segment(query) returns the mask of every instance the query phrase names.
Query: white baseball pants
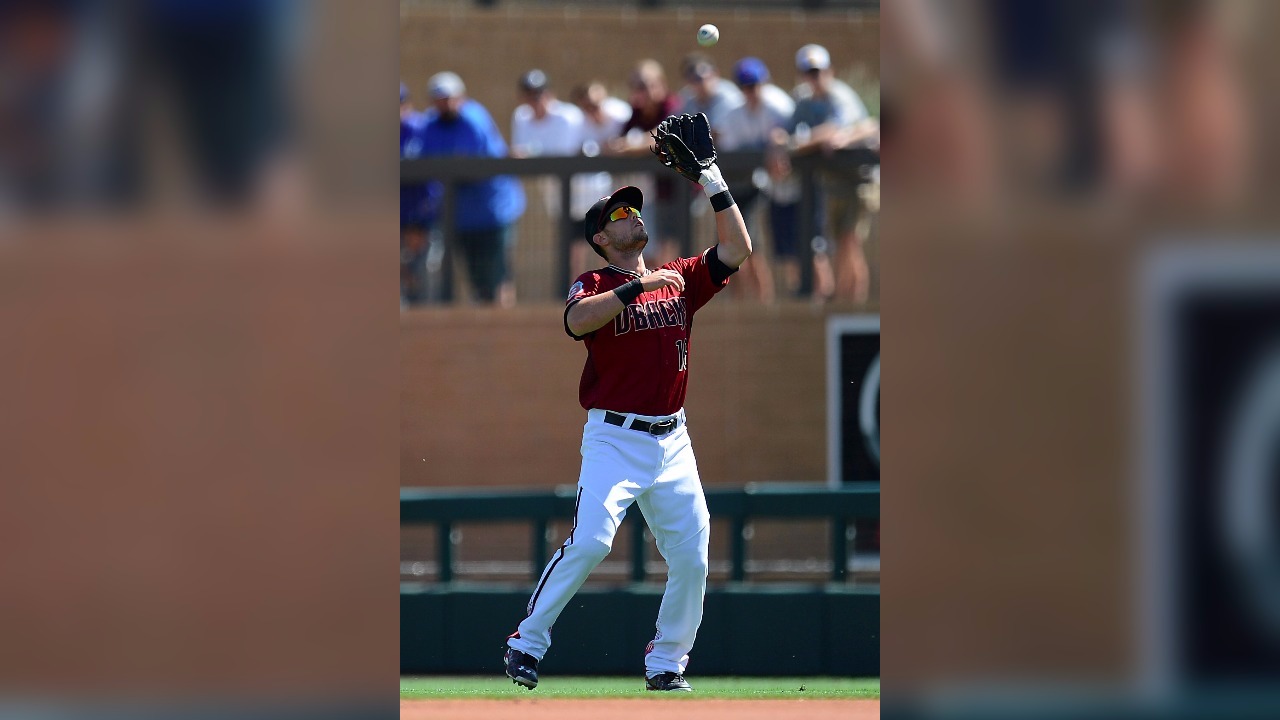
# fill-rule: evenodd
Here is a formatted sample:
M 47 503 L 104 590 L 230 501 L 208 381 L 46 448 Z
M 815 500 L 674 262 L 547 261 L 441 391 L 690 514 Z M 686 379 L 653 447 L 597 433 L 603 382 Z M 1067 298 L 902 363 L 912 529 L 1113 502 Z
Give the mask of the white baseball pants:
M 710 518 L 686 427 L 683 409 L 674 415 L 660 417 L 626 414 L 625 428 L 605 423 L 605 411 L 592 409 L 584 427 L 581 468 L 574 525 L 568 539 L 549 561 L 527 606 L 528 615 L 507 645 L 541 660 L 549 648 L 551 626 L 594 568 L 605 558 L 628 508 L 635 501 L 643 514 L 669 569 L 656 625 L 657 633 L 645 655 L 646 673 L 684 672 L 701 620 L 708 568 Z M 669 418 L 678 419 L 676 429 L 659 437 L 629 427 L 635 419 L 656 423 Z

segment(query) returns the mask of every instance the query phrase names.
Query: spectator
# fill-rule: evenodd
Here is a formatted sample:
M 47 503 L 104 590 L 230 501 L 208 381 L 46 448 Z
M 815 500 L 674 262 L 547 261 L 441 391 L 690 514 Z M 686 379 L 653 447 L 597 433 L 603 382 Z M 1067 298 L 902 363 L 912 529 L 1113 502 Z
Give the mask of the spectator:
M 670 91 L 662 66 L 656 60 L 646 59 L 638 62 L 629 76 L 631 116 L 622 128 L 621 136 L 608 146 L 611 153 L 627 155 L 643 155 L 650 152 L 653 143 L 649 134 L 663 119 L 680 111 L 680 99 Z M 648 182 L 637 183 L 648 198 L 654 198 L 646 206 L 645 222 L 651 237 L 658 239 L 646 247 L 646 261 L 655 267 L 677 257 L 677 245 L 672 230 L 675 208 L 675 183 L 682 180 L 664 173 L 652 182 L 652 193 L 647 186 Z
M 721 77 L 716 67 L 707 55 L 700 53 L 693 53 L 686 56 L 682 64 L 682 70 L 686 84 L 679 94 L 681 102 L 681 112 L 690 114 L 705 113 L 714 136 L 718 137 L 719 129 L 726 113 L 744 102 L 743 94 L 732 82 Z
M 429 240 L 434 218 L 432 203 L 433 199 L 427 184 L 402 185 L 400 189 L 400 274 L 401 302 L 405 305 L 427 301 L 427 258 L 431 245 Z M 422 152 L 421 132 L 423 117 L 412 105 L 407 87 L 401 82 L 400 89 L 400 159 L 411 159 L 419 157 Z
M 787 129 L 793 154 L 828 153 L 862 142 L 873 140 L 879 133 L 857 94 L 846 84 L 834 78 L 828 51 L 820 45 L 811 44 L 801 47 L 796 56 L 797 71 L 801 74 L 802 82 L 795 90 L 796 108 Z M 857 174 L 858 168 L 844 168 L 838 162 L 825 165 L 820 175 L 821 199 L 826 209 L 823 223 L 835 239 L 834 296 L 860 304 L 865 303 L 869 295 L 870 277 L 863 247 L 868 230 L 868 221 L 858 191 L 864 179 Z M 815 256 L 820 265 L 830 253 L 823 243 L 815 243 Z M 816 282 L 818 296 L 829 295 L 824 275 L 820 272 Z
M 412 103 L 408 87 L 401 81 L 399 90 L 400 92 L 400 118 L 402 122 L 417 114 L 416 109 Z
M 728 111 L 721 122 L 718 145 L 722 151 L 763 151 L 769 148 L 775 131 L 786 126 L 794 111 L 794 102 L 787 93 L 769 82 L 769 70 L 759 58 L 745 57 L 734 66 L 734 78 L 744 97 L 744 103 Z M 769 214 L 774 254 L 782 263 L 785 286 L 792 293 L 799 286 L 799 270 L 796 249 L 797 213 L 800 190 L 798 181 L 787 171 L 772 177 L 760 169 L 743 173 L 726 173 L 725 177 L 755 237 L 761 236 L 750 226 L 755 224 L 756 213 L 752 212 L 758 199 L 766 193 L 769 200 Z M 772 273 L 764 253 L 757 252 L 744 266 L 743 285 L 764 302 L 772 302 L 775 294 Z
M 596 156 L 612 140 L 621 136 L 623 128 L 631 118 L 632 108 L 628 103 L 618 98 L 610 96 L 602 83 L 595 81 L 577 86 L 571 92 L 570 98 L 583 114 L 583 124 L 581 128 L 582 142 L 581 151 L 588 156 Z
M 178 136 L 194 162 L 202 192 L 219 204 L 231 208 L 262 200 L 272 204 L 284 196 L 273 197 L 290 164 L 286 145 L 293 119 L 288 110 L 289 74 L 285 60 L 291 41 L 290 3 L 273 0 L 258 2 L 191 2 L 187 0 L 154 0 L 132 6 L 125 25 L 142 31 L 140 47 L 151 69 L 163 78 L 177 103 L 169 106 L 183 127 Z M 93 6 L 97 4 L 55 2 L 9 3 L 3 5 Z M 97 75 L 81 79 L 97 84 Z M 0 18 L 0 28 L 9 22 Z M 137 97 L 148 97 L 145 89 Z M 8 76 L 3 84 L 8 91 Z
M 801 76 L 801 83 L 795 88 L 796 110 L 791 125 L 806 123 L 811 130 L 815 140 L 819 134 L 818 128 L 825 127 L 834 135 L 848 135 L 851 128 L 866 130 L 861 125 L 870 119 L 865 107 L 855 91 L 845 83 L 835 78 L 832 70 L 828 51 L 820 45 L 810 44 L 801 48 L 796 55 L 797 69 Z
M 767 67 L 759 58 L 745 57 L 735 65 L 734 76 L 744 98 L 744 103 L 728 112 L 722 122 L 721 137 L 718 144 L 724 151 L 741 150 L 763 150 L 770 142 L 776 129 L 787 127 L 795 111 L 796 104 L 787 93 L 768 81 L 770 77 Z
M 621 137 L 611 146 L 615 151 L 638 154 L 648 151 L 652 144 L 648 133 L 667 117 L 678 112 L 681 106 L 679 98 L 670 92 L 662 66 L 656 60 L 646 59 L 638 62 L 629 77 L 631 116 L 622 128 Z
M 514 244 L 513 223 L 524 213 L 525 199 L 522 187 L 513 176 L 496 176 L 481 180 L 456 183 L 454 198 L 457 246 L 462 250 L 474 295 L 483 303 L 499 302 L 505 307 L 515 303 L 515 290 L 510 278 L 508 256 Z M 434 107 L 428 111 L 421 131 L 423 155 L 459 155 L 489 157 L 507 157 L 507 147 L 492 117 L 480 103 L 466 97 L 464 82 L 455 73 L 443 72 L 430 77 L 427 91 Z
M 575 86 L 569 98 L 583 113 L 579 142 L 582 154 L 589 156 L 597 156 L 614 140 L 621 136 L 623 127 L 631 117 L 631 106 L 621 99 L 610 96 L 602 83 L 595 81 Z M 583 216 L 597 199 L 609 194 L 617 186 L 609 172 L 575 174 L 571 181 L 571 217 Z M 575 277 L 595 267 L 596 256 L 584 243 L 575 242 L 570 244 L 570 277 Z
M 534 68 L 520 77 L 519 85 L 522 103 L 512 114 L 512 157 L 553 156 L 577 155 L 582 147 L 580 138 L 583 115 L 580 109 L 574 105 L 560 101 L 550 91 L 547 77 L 543 71 Z
M 583 114 L 577 106 L 557 100 L 550 89 L 547 76 L 542 70 L 532 69 L 522 75 L 517 84 L 522 103 L 513 111 L 511 137 L 512 157 L 558 156 L 571 156 L 580 154 Z M 561 217 L 560 181 L 552 176 L 526 179 L 526 185 L 534 195 L 540 195 L 548 218 L 555 222 Z

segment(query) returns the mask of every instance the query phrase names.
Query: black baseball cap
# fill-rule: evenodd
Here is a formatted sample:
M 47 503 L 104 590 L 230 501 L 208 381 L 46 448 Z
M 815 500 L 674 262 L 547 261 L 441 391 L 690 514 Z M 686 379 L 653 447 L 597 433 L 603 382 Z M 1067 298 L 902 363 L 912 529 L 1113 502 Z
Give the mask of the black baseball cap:
M 521 89 L 528 92 L 540 92 L 544 90 L 548 87 L 548 79 L 545 73 L 539 69 L 532 69 L 521 76 L 519 83 Z
M 584 219 L 584 236 L 595 252 L 602 257 L 606 257 L 604 252 L 593 240 L 594 235 L 602 229 L 604 211 L 611 205 L 621 202 L 638 210 L 643 210 L 643 193 L 635 186 L 626 186 L 615 191 L 611 194 L 603 197 L 596 201 L 587 212 Z

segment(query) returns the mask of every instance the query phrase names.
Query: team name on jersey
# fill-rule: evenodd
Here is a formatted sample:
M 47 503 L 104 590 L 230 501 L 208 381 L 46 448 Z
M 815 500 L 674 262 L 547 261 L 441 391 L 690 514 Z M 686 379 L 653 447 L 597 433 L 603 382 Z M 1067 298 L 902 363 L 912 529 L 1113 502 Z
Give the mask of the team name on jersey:
M 632 304 L 628 305 L 614 320 L 614 335 L 619 336 L 634 330 L 638 331 L 670 327 L 685 327 L 687 317 L 685 297 L 677 297 Z

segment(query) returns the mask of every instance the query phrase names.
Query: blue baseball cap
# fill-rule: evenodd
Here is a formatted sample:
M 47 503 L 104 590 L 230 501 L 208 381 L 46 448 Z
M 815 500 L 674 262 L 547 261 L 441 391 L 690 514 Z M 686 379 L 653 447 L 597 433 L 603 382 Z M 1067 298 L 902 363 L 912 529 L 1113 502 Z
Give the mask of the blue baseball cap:
M 769 72 L 763 61 L 756 57 L 744 57 L 736 63 L 734 70 L 734 76 L 737 83 L 744 86 L 759 84 L 769 79 Z

